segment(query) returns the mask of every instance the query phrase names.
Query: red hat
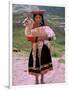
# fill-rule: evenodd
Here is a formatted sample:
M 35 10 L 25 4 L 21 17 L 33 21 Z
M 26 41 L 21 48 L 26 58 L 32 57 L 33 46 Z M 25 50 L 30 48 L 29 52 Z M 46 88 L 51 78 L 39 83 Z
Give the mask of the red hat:
M 40 10 L 38 11 L 33 11 L 30 13 L 35 14 L 43 14 L 47 11 Z

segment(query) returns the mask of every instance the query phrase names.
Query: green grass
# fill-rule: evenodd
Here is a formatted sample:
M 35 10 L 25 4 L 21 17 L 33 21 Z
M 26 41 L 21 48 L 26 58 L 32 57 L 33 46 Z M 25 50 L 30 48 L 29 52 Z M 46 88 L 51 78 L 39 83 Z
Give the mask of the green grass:
M 60 25 L 60 22 L 55 20 L 47 20 L 48 25 L 52 27 L 56 27 Z
M 19 28 L 14 28 L 13 35 L 13 48 L 16 48 L 22 51 L 29 52 L 30 52 L 31 48 L 31 43 L 28 41 L 27 40 L 24 34 L 24 29 L 21 27 L 17 27 Z M 65 43 L 64 37 L 64 33 L 60 33 L 59 31 L 57 32 L 56 33 L 56 37 L 57 37 L 56 41 L 53 42 L 52 40 L 52 56 L 57 57 L 61 56 L 63 54 L 64 50 L 64 41 Z
M 61 55 L 64 53 L 65 47 L 65 38 L 64 33 L 60 33 L 59 30 L 57 34 L 56 32 L 56 41 L 52 43 L 54 43 L 52 46 L 53 50 L 52 51 L 52 56 L 57 57 L 63 56 Z
M 19 27 L 17 28 L 15 28 L 13 34 L 13 47 L 19 49 L 23 51 L 25 51 L 29 52 L 31 47 L 31 43 L 27 41 L 26 37 L 25 37 L 23 28 Z

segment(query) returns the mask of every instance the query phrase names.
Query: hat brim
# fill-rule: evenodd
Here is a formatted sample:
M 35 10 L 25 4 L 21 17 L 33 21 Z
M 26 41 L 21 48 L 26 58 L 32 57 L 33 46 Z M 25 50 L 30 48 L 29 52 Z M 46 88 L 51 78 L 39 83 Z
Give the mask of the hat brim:
M 46 11 L 42 11 L 38 10 L 40 11 L 33 11 L 30 13 L 35 14 L 41 14 L 48 13 Z

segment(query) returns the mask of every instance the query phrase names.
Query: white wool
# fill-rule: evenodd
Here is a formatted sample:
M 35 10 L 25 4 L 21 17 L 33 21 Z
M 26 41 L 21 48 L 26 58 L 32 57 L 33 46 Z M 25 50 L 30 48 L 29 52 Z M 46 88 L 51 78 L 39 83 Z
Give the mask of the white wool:
M 46 36 L 51 37 L 55 40 L 56 39 L 54 31 L 48 26 L 37 27 L 37 28 L 32 29 L 33 25 L 34 22 L 32 18 L 27 17 L 26 19 L 25 17 L 25 21 L 24 19 L 23 23 L 25 27 L 25 35 L 27 36 L 31 36 L 32 35 L 34 37 L 39 36 L 37 37 L 41 36 L 43 36 L 41 37 L 48 35 Z

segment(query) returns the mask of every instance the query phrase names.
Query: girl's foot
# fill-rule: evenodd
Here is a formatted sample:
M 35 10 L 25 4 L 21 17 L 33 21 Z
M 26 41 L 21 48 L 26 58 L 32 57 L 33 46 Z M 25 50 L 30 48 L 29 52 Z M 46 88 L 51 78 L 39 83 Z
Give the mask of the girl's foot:
M 36 80 L 35 84 L 39 84 L 38 76 L 36 76 Z
M 35 85 L 36 84 L 38 84 L 40 83 L 36 81 Z
M 41 84 L 45 84 L 43 78 L 44 80 L 44 75 L 42 73 L 41 76 Z
M 41 81 L 41 84 L 45 84 L 45 82 L 43 81 Z

